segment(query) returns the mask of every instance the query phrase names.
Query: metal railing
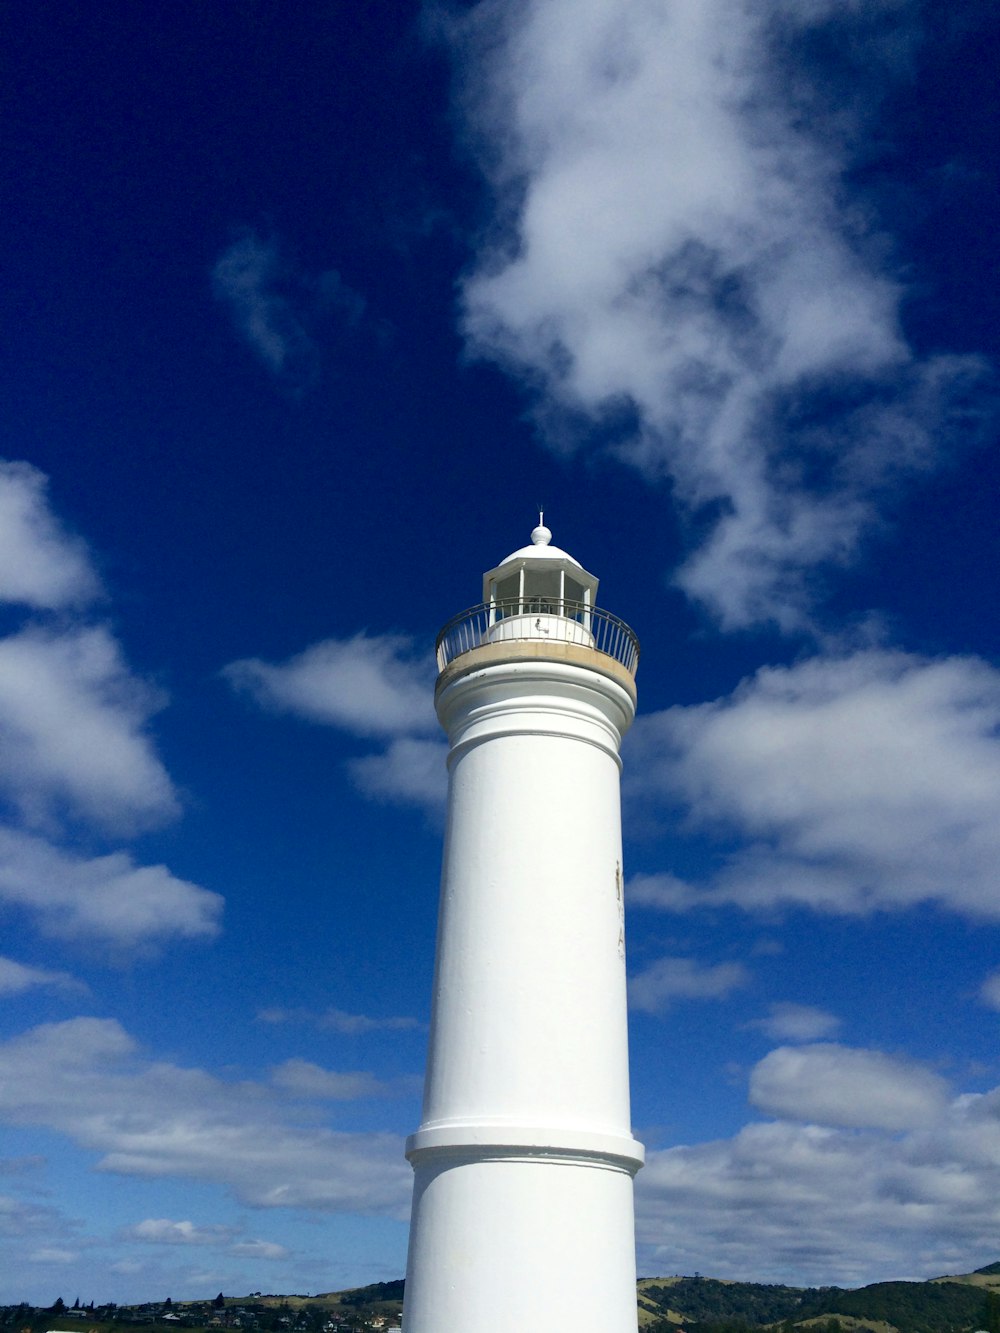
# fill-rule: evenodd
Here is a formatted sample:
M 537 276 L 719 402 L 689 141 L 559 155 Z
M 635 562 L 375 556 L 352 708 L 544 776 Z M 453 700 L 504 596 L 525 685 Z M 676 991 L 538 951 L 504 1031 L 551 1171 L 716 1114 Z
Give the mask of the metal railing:
M 578 601 L 541 597 L 526 597 L 505 601 L 481 604 L 459 613 L 446 624 L 437 637 L 436 654 L 439 671 L 465 653 L 489 644 L 519 641 L 540 641 L 573 643 L 589 647 L 612 658 L 634 677 L 639 659 L 639 645 L 636 635 L 624 621 L 604 610 Z

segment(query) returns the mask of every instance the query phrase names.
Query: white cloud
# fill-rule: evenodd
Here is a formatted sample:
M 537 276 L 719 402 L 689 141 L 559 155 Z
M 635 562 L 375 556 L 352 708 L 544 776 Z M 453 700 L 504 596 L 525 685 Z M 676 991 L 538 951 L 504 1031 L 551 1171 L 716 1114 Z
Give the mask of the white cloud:
M 347 761 L 347 770 L 358 789 L 373 799 L 439 810 L 446 794 L 445 743 L 428 737 L 437 730 L 433 706 L 434 663 L 430 657 L 417 655 L 413 642 L 404 636 L 359 634 L 349 639 L 321 641 L 284 663 L 275 665 L 251 658 L 227 665 L 223 673 L 233 687 L 250 695 L 263 706 L 336 727 L 356 736 L 383 739 L 386 749 Z
M 380 1017 L 350 1013 L 334 1008 L 318 1013 L 303 1009 L 293 1009 L 278 1007 L 270 1007 L 259 1011 L 257 1015 L 259 1021 L 275 1024 L 290 1022 L 303 1022 L 346 1035 L 362 1035 L 377 1031 L 402 1031 L 418 1029 L 421 1025 L 416 1018 L 408 1016 L 396 1016 Z
M 697 904 L 698 896 L 696 889 L 689 884 L 669 873 L 638 875 L 631 878 L 626 884 L 626 894 L 629 905 L 667 911 L 684 911 Z
M 1000 672 L 980 660 L 965 658 L 930 659 L 873 649 L 838 658 L 815 658 L 787 668 L 763 668 L 729 697 L 704 705 L 675 708 L 639 719 L 630 741 L 629 792 L 635 801 L 662 800 L 682 812 L 687 831 L 703 830 L 744 845 L 706 887 L 646 882 L 635 901 L 677 910 L 700 904 L 735 902 L 749 910 L 792 901 L 830 912 L 861 913 L 931 902 L 975 918 L 1000 918 L 997 871 L 1000 860 Z
M 816 1007 L 788 1002 L 778 1002 L 770 1005 L 768 1015 L 764 1018 L 747 1023 L 747 1027 L 759 1029 L 771 1039 L 781 1041 L 809 1042 L 832 1035 L 840 1027 L 840 1020 L 834 1015 Z
M 85 544 L 65 531 L 50 512 L 47 494 L 47 477 L 28 463 L 0 460 L 0 602 L 20 603 L 41 610 L 58 610 L 82 606 L 100 595 L 101 587 Z
M 402 1155 L 402 1139 L 387 1133 L 342 1133 L 318 1126 L 273 1088 L 259 1082 L 228 1082 L 202 1070 L 146 1058 L 117 1020 L 78 1018 L 62 1023 L 42 1025 L 0 1046 L 0 1122 L 49 1128 L 99 1156 L 99 1170 L 150 1178 L 170 1177 L 212 1182 L 227 1187 L 244 1205 L 405 1215 L 413 1179 Z
M 1000 969 L 992 973 L 984 980 L 980 992 L 980 997 L 983 1002 L 990 1007 L 1000 1010 Z
M 86 991 L 86 986 L 67 973 L 24 965 L 10 958 L 0 957 L 0 996 L 8 996 L 23 993 L 36 988 L 51 988 L 67 991 Z M 2 898 L 2 888 L 0 888 L 0 898 Z
M 361 757 L 349 762 L 348 767 L 356 786 L 368 796 L 394 803 L 416 805 L 434 813 L 444 806 L 447 792 L 447 745 L 442 741 L 408 738 L 400 738 L 392 741 L 384 752 Z
M 314 721 L 334 726 L 359 736 L 394 737 L 432 732 L 436 726 L 432 704 L 434 668 L 430 659 L 415 656 L 412 641 L 397 635 L 375 636 L 359 634 L 348 640 L 327 640 L 314 645 L 280 666 L 252 659 L 234 662 L 223 673 L 233 686 L 250 694 L 258 703 Z
M 704 965 L 693 959 L 680 957 L 664 957 L 632 976 L 629 982 L 629 1000 L 632 1008 L 653 1014 L 662 1013 L 677 999 L 724 999 L 734 990 L 747 985 L 750 978 L 745 966 L 737 962 Z
M 766 619 L 792 627 L 807 614 L 807 577 L 823 564 L 851 558 L 886 486 L 938 460 L 954 432 L 948 426 L 982 368 L 970 358 L 916 359 L 899 326 L 902 286 L 865 202 L 850 199 L 846 174 L 865 142 L 864 125 L 901 61 L 910 6 L 887 0 L 865 6 L 791 5 L 785 0 L 532 0 L 487 0 L 451 26 L 471 144 L 496 192 L 499 225 L 464 284 L 464 330 L 471 349 L 522 376 L 538 396 L 538 416 L 559 445 L 593 438 L 615 448 L 651 479 L 670 475 L 676 498 L 704 538 L 680 573 L 679 583 L 730 628 Z M 809 81 L 810 62 L 793 60 L 804 31 L 834 21 L 840 25 L 837 49 L 855 64 L 844 87 Z
M 995 1252 L 1000 1205 L 1000 1128 L 996 1092 L 986 1097 L 958 1098 L 939 1129 L 900 1134 L 774 1122 L 747 1126 L 731 1139 L 652 1152 L 635 1184 L 640 1266 L 647 1272 L 705 1272 L 755 1281 L 845 1285 L 953 1271 L 956 1253 L 989 1254 Z
M 653 1151 L 637 1180 L 637 1225 L 640 1265 L 647 1272 L 698 1271 L 760 1281 L 855 1285 L 882 1279 L 919 1278 L 954 1269 L 956 1254 L 994 1254 L 1000 1218 L 1000 1088 L 988 1094 L 960 1096 L 942 1111 L 934 1127 L 907 1131 L 837 1128 L 783 1121 L 748 1125 L 731 1139 Z
M 0 901 L 28 911 L 45 933 L 133 947 L 170 938 L 215 935 L 222 899 L 172 875 L 162 866 L 138 866 L 123 852 L 89 858 L 46 841 L 66 824 L 83 819 L 104 832 L 132 834 L 171 819 L 181 812 L 177 792 L 147 732 L 148 719 L 164 704 L 164 696 L 131 673 L 117 641 L 106 627 L 85 624 L 69 615 L 56 628 L 35 622 L 0 640 L 0 799 L 6 806 L 7 824 L 0 823 Z M 66 534 L 48 508 L 45 477 L 25 463 L 0 463 L 0 600 L 21 601 L 35 610 L 77 611 L 102 591 L 83 543 Z M 11 993 L 42 985 L 83 989 L 68 976 L 0 959 L 0 992 Z
M 143 729 L 151 713 L 161 705 L 161 697 L 129 673 L 116 640 L 102 627 L 87 627 L 56 632 L 30 628 L 0 641 L 0 784 L 27 822 L 45 825 L 63 806 L 107 828 L 128 830 L 169 819 L 180 811 L 173 785 Z
M 137 866 L 126 852 L 89 858 L 61 850 L 37 837 L 0 827 L 0 900 L 31 912 L 41 930 L 52 936 L 89 939 L 127 948 L 163 942 L 172 938 L 210 938 L 218 933 L 223 900 L 221 896 L 172 875 L 164 865 Z
M 271 1070 L 271 1080 L 276 1087 L 295 1095 L 324 1100 L 342 1101 L 385 1096 L 390 1092 L 389 1087 L 367 1071 L 341 1072 L 328 1070 L 312 1062 L 299 1058 L 292 1058 Z
M 931 1126 L 939 1121 L 947 1105 L 947 1087 L 942 1079 L 921 1065 L 872 1050 L 845 1047 L 830 1042 L 798 1047 L 781 1047 L 771 1052 L 752 1069 L 749 1100 L 757 1108 L 777 1117 L 833 1126 L 893 1130 L 913 1129 Z

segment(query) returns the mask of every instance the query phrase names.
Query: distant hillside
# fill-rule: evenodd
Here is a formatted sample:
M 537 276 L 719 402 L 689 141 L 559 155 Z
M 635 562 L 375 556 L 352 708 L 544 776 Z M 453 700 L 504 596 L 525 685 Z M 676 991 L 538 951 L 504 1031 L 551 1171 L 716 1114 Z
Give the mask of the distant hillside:
M 977 1329 L 1000 1333 L 1000 1261 L 970 1273 L 920 1282 L 893 1281 L 877 1283 L 858 1289 L 796 1287 L 692 1277 L 642 1278 L 637 1285 L 638 1324 L 643 1333 L 748 1333 L 766 1329 L 774 1333 L 972 1333 Z M 309 1297 L 263 1298 L 303 1306 L 355 1312 L 356 1316 L 398 1313 L 403 1305 L 404 1284 L 401 1280 Z
M 857 1290 L 833 1287 L 807 1288 L 730 1281 L 699 1277 L 642 1278 L 637 1285 L 638 1323 L 643 1333 L 738 1333 L 767 1329 L 777 1333 L 971 1333 L 977 1329 L 1000 1333 L 1000 1296 L 990 1289 L 1000 1289 L 1000 1261 L 965 1275 L 919 1282 L 881 1282 Z M 400 1280 L 310 1299 L 357 1309 L 402 1308 L 404 1285 Z
M 938 1283 L 956 1282 L 969 1284 L 981 1288 L 992 1288 L 1000 1290 L 1000 1261 L 982 1267 L 969 1274 L 940 1277 L 932 1280 Z
M 834 1287 L 807 1288 L 682 1276 L 642 1278 L 637 1285 L 637 1314 L 640 1333 L 833 1333 L 1000 1333 L 1000 1261 L 968 1273 L 917 1282 L 889 1281 L 851 1290 Z M 75 1307 L 68 1310 L 60 1299 L 53 1307 L 0 1306 L 0 1329 L 15 1329 L 20 1333 L 42 1333 L 54 1329 L 71 1333 L 124 1333 L 122 1325 L 145 1325 L 144 1333 L 348 1333 L 381 1333 L 398 1322 L 403 1307 L 404 1283 L 402 1279 L 347 1290 L 310 1295 L 264 1295 L 256 1291 L 242 1298 L 219 1295 L 211 1300 Z
M 647 1310 L 658 1307 L 665 1318 L 676 1316 L 685 1322 L 734 1321 L 751 1325 L 767 1324 L 798 1316 L 808 1290 L 784 1286 L 722 1281 L 700 1277 L 682 1277 L 670 1279 L 642 1279 L 638 1285 L 640 1297 Z
M 863 1328 L 888 1333 L 969 1333 L 977 1328 L 1000 1333 L 1000 1297 L 969 1276 L 920 1282 L 881 1282 L 856 1290 L 835 1288 L 793 1288 L 788 1286 L 718 1281 L 706 1278 L 643 1279 L 638 1285 L 639 1320 L 644 1333 L 677 1333 L 678 1324 L 688 1333 L 740 1333 L 748 1328 L 780 1327 L 780 1333 L 811 1330 L 817 1333 L 844 1333 Z M 979 1277 L 991 1277 L 985 1270 L 979 1270 Z M 1000 1275 L 1000 1264 L 989 1266 Z

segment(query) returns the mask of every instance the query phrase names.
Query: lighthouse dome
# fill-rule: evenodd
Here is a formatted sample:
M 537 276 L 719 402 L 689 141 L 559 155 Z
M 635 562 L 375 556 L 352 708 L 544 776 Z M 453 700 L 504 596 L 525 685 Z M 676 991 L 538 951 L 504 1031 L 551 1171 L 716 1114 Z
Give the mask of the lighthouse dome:
M 531 532 L 531 545 L 525 546 L 513 552 L 505 558 L 500 567 L 504 566 L 513 561 L 528 560 L 561 560 L 578 568 L 583 568 L 576 560 L 564 550 L 551 544 L 552 533 L 549 528 L 540 523 Z

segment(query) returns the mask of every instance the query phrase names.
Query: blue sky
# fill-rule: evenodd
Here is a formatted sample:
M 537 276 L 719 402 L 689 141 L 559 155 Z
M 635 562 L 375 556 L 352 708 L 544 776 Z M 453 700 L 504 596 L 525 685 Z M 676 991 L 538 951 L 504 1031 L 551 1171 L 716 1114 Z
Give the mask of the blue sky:
M 0 1245 L 0 1301 L 175 1299 L 251 1290 L 318 1292 L 403 1273 L 410 1180 L 401 1141 L 417 1124 L 432 971 L 444 754 L 431 709 L 435 631 L 480 595 L 481 573 L 526 540 L 541 501 L 556 540 L 601 578 L 600 601 L 640 635 L 640 716 L 624 748 L 634 1125 L 649 1154 L 636 1188 L 640 1272 L 842 1284 L 963 1271 L 996 1260 L 1000 1219 L 1000 639 L 997 612 L 997 31 L 990 4 L 907 0 L 546 0 L 283 6 L 259 0 L 239 6 L 58 6 L 14 4 L 6 40 L 0 516 Z

